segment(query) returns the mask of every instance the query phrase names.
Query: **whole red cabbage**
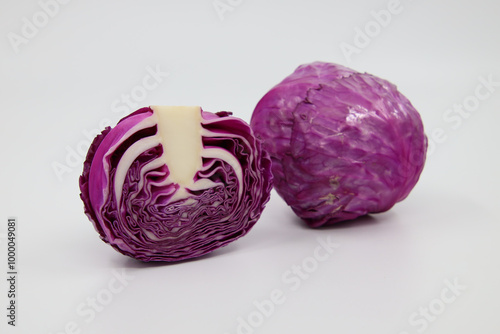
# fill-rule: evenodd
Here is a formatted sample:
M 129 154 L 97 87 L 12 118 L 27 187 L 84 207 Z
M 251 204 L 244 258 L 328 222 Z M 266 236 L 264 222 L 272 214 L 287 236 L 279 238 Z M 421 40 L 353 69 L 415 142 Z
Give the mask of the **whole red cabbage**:
M 406 198 L 419 179 L 426 157 L 427 141 L 419 113 L 394 85 L 387 81 L 366 73 L 359 73 L 351 69 L 331 63 L 316 62 L 300 66 L 289 76 L 269 91 L 256 106 L 250 123 L 257 137 L 263 141 L 263 146 L 271 155 L 274 186 L 278 193 L 309 226 L 316 227 L 355 218 L 366 214 L 386 211 L 396 203 Z
M 201 111 L 201 116 L 203 154 L 202 167 L 195 174 L 193 187 L 183 190 L 177 183 L 169 181 L 169 167 L 161 159 L 164 147 L 157 137 L 158 129 L 151 107 L 145 107 L 122 119 L 114 128 L 107 128 L 95 138 L 88 152 L 79 184 L 86 214 L 103 240 L 122 254 L 144 261 L 179 261 L 204 255 L 245 235 L 257 221 L 269 197 L 272 180 L 269 157 L 253 134 L 248 124 L 226 112 L 212 113 Z

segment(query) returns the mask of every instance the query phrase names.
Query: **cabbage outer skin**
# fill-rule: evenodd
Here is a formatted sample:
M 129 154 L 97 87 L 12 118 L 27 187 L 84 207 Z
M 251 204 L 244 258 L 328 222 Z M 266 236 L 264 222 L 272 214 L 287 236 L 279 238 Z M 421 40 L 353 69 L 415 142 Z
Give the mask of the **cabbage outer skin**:
M 300 66 L 290 75 L 270 90 L 258 103 L 253 113 L 250 124 L 257 137 L 262 140 L 263 146 L 271 155 L 275 189 L 297 215 L 313 228 L 355 218 L 370 213 L 383 212 L 390 209 L 396 203 L 406 198 L 417 182 L 424 166 L 427 148 L 427 140 L 420 115 L 406 98 L 390 82 L 366 73 L 359 73 L 351 69 L 331 63 L 316 62 Z
M 228 112 L 211 113 L 200 110 L 202 117 L 202 140 L 204 151 L 201 169 L 195 174 L 193 187 L 186 189 L 170 181 L 168 167 L 160 158 L 163 152 L 162 144 L 156 137 L 158 129 L 152 109 L 147 107 L 138 110 L 120 120 L 114 128 L 108 127 L 94 139 L 89 149 L 79 183 L 85 212 L 103 241 L 109 244 L 120 253 L 142 261 L 179 261 L 202 256 L 228 244 L 247 234 L 257 221 L 269 199 L 272 184 L 271 161 L 247 123 Z

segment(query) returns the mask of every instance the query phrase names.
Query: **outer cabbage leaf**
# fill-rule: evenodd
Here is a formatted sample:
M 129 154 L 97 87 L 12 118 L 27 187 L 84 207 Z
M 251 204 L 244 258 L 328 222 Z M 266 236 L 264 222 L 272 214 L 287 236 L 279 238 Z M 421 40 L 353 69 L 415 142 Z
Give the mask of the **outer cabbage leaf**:
M 351 69 L 331 63 L 315 62 L 300 66 L 289 76 L 269 91 L 256 106 L 250 123 L 257 137 L 262 140 L 264 148 L 271 154 L 274 186 L 278 193 L 309 226 L 316 227 L 355 218 L 366 214 L 387 211 L 397 202 L 406 198 L 417 182 L 424 166 L 427 147 L 427 141 L 419 113 L 394 85 L 387 81 L 366 73 L 359 73 Z
M 184 188 L 169 178 L 169 168 L 161 158 L 164 152 L 164 145 L 158 135 L 158 126 L 152 109 L 148 107 L 140 109 L 124 118 L 113 128 L 107 128 L 95 138 L 89 149 L 79 183 L 86 214 L 103 240 L 122 254 L 144 261 L 177 261 L 198 257 L 213 251 L 245 235 L 257 221 L 269 198 L 272 182 L 270 159 L 254 136 L 248 124 L 228 112 L 210 113 L 201 110 L 202 167 L 195 174 L 192 187 Z

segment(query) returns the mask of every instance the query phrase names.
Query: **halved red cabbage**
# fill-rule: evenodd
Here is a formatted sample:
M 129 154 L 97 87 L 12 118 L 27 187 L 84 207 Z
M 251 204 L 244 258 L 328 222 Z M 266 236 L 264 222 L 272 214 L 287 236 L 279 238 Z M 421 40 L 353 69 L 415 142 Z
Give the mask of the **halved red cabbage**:
M 246 123 L 229 112 L 212 113 L 203 111 L 198 107 L 145 107 L 123 118 L 113 129 L 108 127 L 95 138 L 89 149 L 79 183 L 86 214 L 103 240 L 122 254 L 144 261 L 179 261 L 204 255 L 245 235 L 257 221 L 269 198 L 272 181 L 269 157 Z
M 320 62 L 300 66 L 289 76 L 269 91 L 258 103 L 253 113 L 250 124 L 257 137 L 263 141 L 263 146 L 271 155 L 274 186 L 278 193 L 308 225 L 315 227 L 355 218 L 369 213 L 382 212 L 389 209 L 397 202 L 405 199 L 419 179 L 425 162 L 427 142 L 420 115 L 406 98 L 388 81 L 335 64 Z

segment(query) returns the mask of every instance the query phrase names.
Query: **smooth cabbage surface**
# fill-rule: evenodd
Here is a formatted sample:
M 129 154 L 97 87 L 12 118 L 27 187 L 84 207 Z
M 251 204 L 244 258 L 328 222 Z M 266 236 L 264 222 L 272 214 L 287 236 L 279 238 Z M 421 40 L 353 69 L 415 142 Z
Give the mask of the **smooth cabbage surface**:
M 95 138 L 89 149 L 79 183 L 86 214 L 103 240 L 122 254 L 144 261 L 178 261 L 202 256 L 230 243 L 248 233 L 259 218 L 269 198 L 272 181 L 269 157 L 253 134 L 248 124 L 227 112 L 211 113 L 202 111 L 202 141 L 204 150 L 208 152 L 202 161 L 202 167 L 196 174 L 193 189 L 187 189 L 188 195 L 176 184 L 168 181 L 169 169 L 159 158 L 163 152 L 162 143 L 155 138 L 158 129 L 153 120 L 153 110 L 148 107 L 138 110 L 123 119 L 113 128 L 107 128 Z
M 360 73 L 339 65 L 321 62 L 301 65 L 289 76 L 269 91 L 256 106 L 250 124 L 257 137 L 262 140 L 264 147 L 271 155 L 275 189 L 299 217 L 313 228 L 355 218 L 366 214 L 386 211 L 396 203 L 406 198 L 417 182 L 424 166 L 427 147 L 427 141 L 420 115 L 408 100 L 390 82 L 366 73 Z

